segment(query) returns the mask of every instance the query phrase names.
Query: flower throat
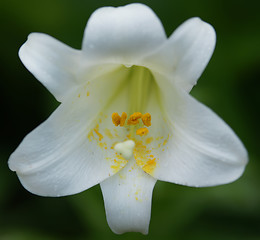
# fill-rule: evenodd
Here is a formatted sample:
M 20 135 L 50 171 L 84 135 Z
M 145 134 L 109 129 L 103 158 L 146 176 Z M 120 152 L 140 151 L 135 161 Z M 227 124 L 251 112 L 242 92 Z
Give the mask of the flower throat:
M 147 68 L 139 66 L 135 66 L 127 67 L 129 69 L 128 78 L 128 107 L 127 111 L 129 113 L 123 112 L 121 116 L 117 113 L 115 111 L 112 115 L 112 121 L 115 125 L 120 127 L 127 126 L 130 128 L 131 135 L 133 135 L 134 131 L 136 135 L 143 136 L 147 135 L 149 131 L 147 127 L 151 126 L 151 114 L 147 113 L 143 114 L 147 104 L 149 98 L 151 88 L 156 85 L 154 78 L 151 72 Z M 130 115 L 128 119 L 127 118 L 128 115 Z

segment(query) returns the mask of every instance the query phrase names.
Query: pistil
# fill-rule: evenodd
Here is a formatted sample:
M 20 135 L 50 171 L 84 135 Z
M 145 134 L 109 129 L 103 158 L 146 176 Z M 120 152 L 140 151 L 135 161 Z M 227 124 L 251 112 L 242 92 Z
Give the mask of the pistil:
M 124 159 L 129 160 L 133 155 L 133 150 L 135 146 L 135 142 L 132 140 L 128 140 L 123 142 L 117 143 L 114 147 L 115 151 L 119 152 L 124 158 Z

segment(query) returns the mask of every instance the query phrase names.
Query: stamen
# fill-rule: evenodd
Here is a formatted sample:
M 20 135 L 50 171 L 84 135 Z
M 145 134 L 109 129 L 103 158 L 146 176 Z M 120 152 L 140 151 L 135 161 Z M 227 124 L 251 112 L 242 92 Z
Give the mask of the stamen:
M 136 133 L 136 134 L 140 136 L 144 136 L 148 134 L 149 130 L 146 128 L 141 128 L 137 130 Z
M 135 125 L 139 123 L 139 122 L 138 118 L 139 120 L 142 116 L 143 115 L 139 112 L 136 112 L 132 114 L 129 118 L 127 124 L 130 125 Z
M 114 126 L 118 126 L 120 124 L 121 120 L 121 119 L 118 113 L 113 113 L 112 116 L 112 122 L 116 125 Z
M 116 126 L 120 126 L 118 125 L 123 126 L 124 126 L 126 118 L 127 118 L 127 114 L 124 112 L 123 111 L 121 118 L 118 113 L 113 113 L 112 116 L 112 121 L 115 125 Z
M 127 118 L 127 115 L 124 111 L 121 116 L 120 122 L 120 126 L 124 126 L 126 118 Z
M 143 124 L 148 127 L 151 126 L 151 114 L 147 113 L 145 113 L 142 117 Z

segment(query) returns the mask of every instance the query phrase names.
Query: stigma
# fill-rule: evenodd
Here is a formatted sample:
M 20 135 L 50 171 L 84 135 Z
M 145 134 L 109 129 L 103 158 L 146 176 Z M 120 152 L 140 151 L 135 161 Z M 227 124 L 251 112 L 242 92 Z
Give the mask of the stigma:
M 133 155 L 133 150 L 135 146 L 135 142 L 132 140 L 126 140 L 126 141 L 118 143 L 114 146 L 114 150 L 120 153 L 124 158 L 124 159 L 129 160 Z

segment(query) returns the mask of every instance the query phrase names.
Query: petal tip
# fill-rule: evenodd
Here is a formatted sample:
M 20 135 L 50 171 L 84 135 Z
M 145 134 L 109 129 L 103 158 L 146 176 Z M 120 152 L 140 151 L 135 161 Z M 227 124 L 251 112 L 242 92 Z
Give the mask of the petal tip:
M 25 65 L 27 61 L 26 58 L 27 60 L 28 51 L 32 46 L 35 42 L 39 41 L 39 36 L 42 36 L 46 34 L 40 33 L 32 32 L 34 33 L 30 33 L 27 37 L 27 39 L 20 48 L 18 52 L 18 55 L 21 61 L 22 61 Z
M 144 235 L 148 235 L 149 231 L 149 229 L 148 228 L 142 229 L 127 229 L 119 230 L 121 229 L 116 229 L 112 226 L 108 224 L 110 228 L 114 233 L 119 235 L 130 232 L 139 232 Z
M 10 157 L 7 163 L 8 166 L 11 171 L 15 172 L 16 171 L 15 164 L 14 165 L 11 157 Z
M 184 23 L 193 25 L 193 27 L 204 29 L 204 31 L 208 31 L 209 34 L 211 34 L 216 37 L 216 33 L 214 27 L 209 23 L 205 21 L 198 17 L 193 17 L 187 20 Z

